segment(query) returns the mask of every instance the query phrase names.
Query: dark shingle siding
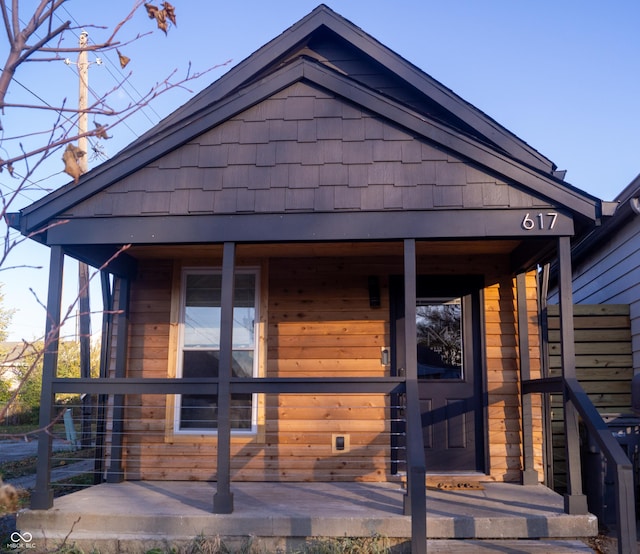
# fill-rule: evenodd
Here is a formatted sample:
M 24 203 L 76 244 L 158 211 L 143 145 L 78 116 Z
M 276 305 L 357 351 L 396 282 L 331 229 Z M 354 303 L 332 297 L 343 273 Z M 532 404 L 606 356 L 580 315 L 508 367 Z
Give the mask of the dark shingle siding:
M 230 119 L 76 207 L 71 216 L 90 215 L 182 214 L 197 213 L 281 213 L 289 211 L 382 210 L 419 210 L 454 208 L 528 207 L 540 202 L 447 153 L 415 138 L 405 131 L 323 91 L 302 83 L 297 83 Z

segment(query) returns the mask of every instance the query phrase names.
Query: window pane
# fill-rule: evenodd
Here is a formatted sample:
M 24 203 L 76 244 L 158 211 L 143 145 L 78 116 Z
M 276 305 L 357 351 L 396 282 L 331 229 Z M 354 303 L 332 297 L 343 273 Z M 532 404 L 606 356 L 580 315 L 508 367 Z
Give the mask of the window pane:
M 220 348 L 221 277 L 219 274 L 187 274 L 183 343 L 185 347 L 207 347 Z M 233 338 L 233 346 L 237 348 L 253 348 L 255 341 L 254 331 L 255 317 L 255 274 L 236 274 L 235 279 L 234 302 L 233 317 L 234 321 Z
M 180 429 L 216 429 L 218 425 L 217 395 L 182 395 L 180 418 Z M 230 423 L 232 429 L 251 429 L 252 415 L 252 394 L 233 394 L 231 400 L 231 406 Z
M 233 327 L 233 348 L 253 348 L 255 339 L 254 335 L 255 309 L 252 307 L 235 307 L 233 313 L 234 322 Z
M 213 378 L 218 377 L 219 361 L 219 351 L 187 350 L 183 352 L 183 363 L 182 374 L 184 378 L 188 377 L 192 378 L 199 377 L 209 377 Z M 253 377 L 253 361 L 254 355 L 253 351 L 233 351 L 232 356 L 232 377 Z
M 185 311 L 184 336 L 184 347 L 196 347 L 200 346 L 219 347 L 220 341 L 220 307 L 200 307 L 186 306 Z
M 204 274 L 196 273 L 186 275 L 186 306 L 197 307 L 219 307 L 221 296 L 221 274 Z
M 182 378 L 208 377 L 213 378 L 219 377 L 222 282 L 221 274 L 196 270 L 185 275 L 185 299 L 182 344 Z M 246 378 L 254 376 L 256 299 L 256 275 L 252 273 L 236 273 L 234 285 L 232 377 Z M 215 430 L 218 426 L 217 396 L 205 394 L 181 395 L 179 414 L 179 429 L 190 430 Z M 231 428 L 237 430 L 252 428 L 252 394 L 233 394 L 231 398 Z
M 418 377 L 422 379 L 461 379 L 463 375 L 461 299 L 450 299 L 418 300 L 416 320 L 417 332 Z
M 193 378 L 197 377 L 208 378 L 206 377 L 214 378 L 218 377 L 219 357 L 219 351 L 205 351 L 198 350 L 194 351 L 184 351 L 183 361 L 182 376 L 186 378 Z

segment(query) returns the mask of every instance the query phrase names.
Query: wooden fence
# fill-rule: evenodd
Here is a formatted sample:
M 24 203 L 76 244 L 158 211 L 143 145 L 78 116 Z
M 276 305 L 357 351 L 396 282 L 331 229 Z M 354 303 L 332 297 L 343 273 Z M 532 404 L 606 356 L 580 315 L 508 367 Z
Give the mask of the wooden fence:
M 611 414 L 629 414 L 631 410 L 631 382 L 633 375 L 629 305 L 574 305 L 574 318 L 577 377 L 598 411 L 607 419 L 615 417 Z M 562 400 L 558 395 L 551 395 L 551 425 L 553 441 L 553 485 L 555 490 L 562 491 L 566 488 L 566 471 Z M 550 376 L 559 376 L 561 372 L 561 353 L 558 306 L 550 305 L 547 312 L 548 334 L 548 356 Z

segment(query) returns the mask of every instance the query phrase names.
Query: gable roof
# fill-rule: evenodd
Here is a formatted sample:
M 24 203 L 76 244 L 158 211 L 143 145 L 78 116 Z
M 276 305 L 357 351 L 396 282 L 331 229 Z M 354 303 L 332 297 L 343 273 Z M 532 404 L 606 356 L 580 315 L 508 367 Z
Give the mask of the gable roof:
M 630 223 L 640 217 L 640 174 L 617 195 L 613 202 L 605 204 L 615 205 L 615 211 L 608 217 L 604 219 L 603 223 L 584 236 L 572 249 L 573 258 L 577 264 L 584 259 L 596 255 L 598 250 L 603 247 L 607 248 L 612 238 Z
M 599 217 L 599 201 L 562 181 L 555 173 L 555 165 L 486 115 L 463 100 L 451 91 L 322 4 L 304 18 L 250 56 L 111 159 L 82 176 L 78 185 L 69 184 L 22 210 L 19 217 L 12 216 L 12 225 L 19 226 L 22 232 L 35 230 L 73 206 L 134 172 L 230 117 L 294 82 L 304 80 L 325 88 L 402 126 L 419 136 L 479 164 L 560 204 L 589 221 Z M 357 53 L 358 66 L 353 67 L 355 56 L 343 56 L 348 51 Z

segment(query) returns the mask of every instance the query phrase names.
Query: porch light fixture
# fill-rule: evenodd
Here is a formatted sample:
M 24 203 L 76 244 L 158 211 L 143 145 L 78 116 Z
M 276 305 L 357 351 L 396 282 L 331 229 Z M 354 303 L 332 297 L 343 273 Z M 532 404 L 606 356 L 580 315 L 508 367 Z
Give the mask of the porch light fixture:
M 380 289 L 380 285 L 378 276 L 369 276 L 368 280 L 369 300 L 370 308 L 380 308 L 381 304 Z

